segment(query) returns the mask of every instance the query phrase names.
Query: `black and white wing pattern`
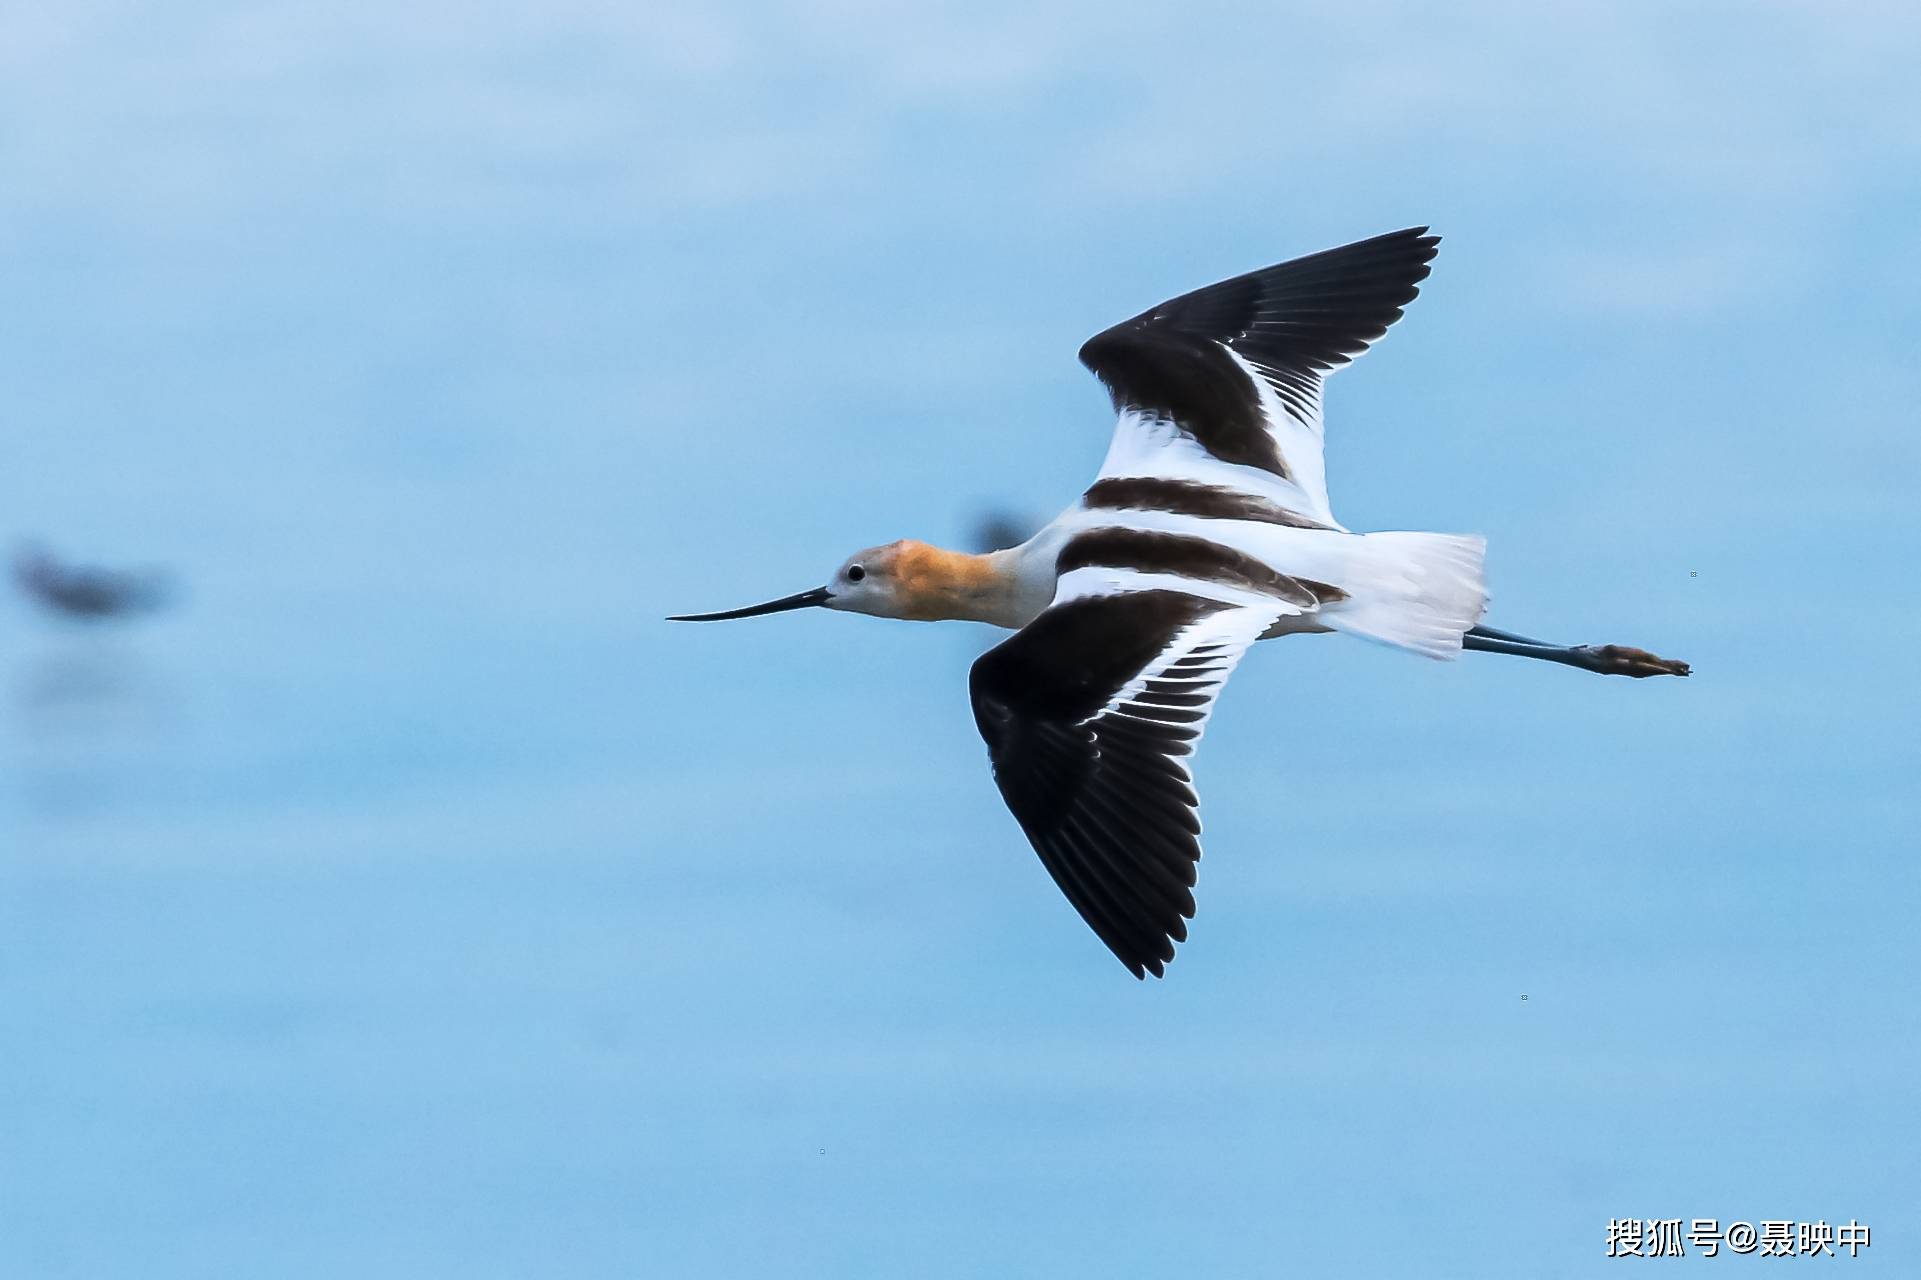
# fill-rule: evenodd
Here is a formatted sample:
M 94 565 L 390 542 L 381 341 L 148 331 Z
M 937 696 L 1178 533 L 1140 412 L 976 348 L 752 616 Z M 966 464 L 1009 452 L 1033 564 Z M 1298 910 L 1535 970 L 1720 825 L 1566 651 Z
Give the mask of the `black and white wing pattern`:
M 1216 696 L 1245 650 L 1289 605 L 1240 603 L 1163 586 L 1141 587 L 1130 572 L 1087 568 L 1063 576 L 1055 603 L 1019 632 L 981 657 L 972 668 L 970 690 L 977 724 L 988 745 L 998 788 L 1055 882 L 1094 932 L 1136 976 L 1161 975 L 1194 912 L 1195 863 L 1200 856 L 1198 802 L 1186 761 L 1200 737 Z
M 1300 514 L 1331 525 L 1323 462 L 1322 386 L 1326 376 L 1366 350 L 1401 314 L 1428 273 L 1440 239 L 1417 226 L 1258 270 L 1175 298 L 1089 339 L 1079 358 L 1109 389 L 1121 418 L 1102 478 L 1159 475 L 1265 493 L 1300 509 Z M 1193 455 L 1185 459 L 1166 457 L 1166 445 L 1184 443 Z

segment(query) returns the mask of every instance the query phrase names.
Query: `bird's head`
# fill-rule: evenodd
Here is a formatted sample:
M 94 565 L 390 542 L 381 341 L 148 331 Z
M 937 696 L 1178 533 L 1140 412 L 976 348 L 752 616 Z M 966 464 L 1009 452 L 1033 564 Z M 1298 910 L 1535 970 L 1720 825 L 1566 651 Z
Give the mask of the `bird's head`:
M 667 620 L 684 621 L 728 620 L 809 607 L 819 607 L 892 618 L 921 619 L 955 616 L 940 609 L 942 597 L 951 585 L 957 572 L 951 560 L 974 560 L 912 540 L 901 540 L 857 552 L 839 564 L 827 585 L 754 606 L 708 614 L 675 616 Z

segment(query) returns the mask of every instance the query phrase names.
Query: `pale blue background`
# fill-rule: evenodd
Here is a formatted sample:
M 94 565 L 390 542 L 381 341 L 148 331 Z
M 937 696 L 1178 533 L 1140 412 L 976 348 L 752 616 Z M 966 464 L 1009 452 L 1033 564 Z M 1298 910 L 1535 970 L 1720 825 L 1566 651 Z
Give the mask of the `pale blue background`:
M 88 634 L 0 603 L 0 1274 L 10 1277 L 1297 1275 L 1527 1277 L 1810 1266 L 1743 1259 L 1607 1262 L 1611 1216 L 1864 1220 L 1876 1243 L 1836 1274 L 1918 1275 L 1916 572 L 1921 20 L 1895 4 L 1279 7 L 981 4 L 120 5 L 0 5 L 0 540 L 35 535 L 85 560 L 172 565 L 188 598 L 151 624 Z M 1351 526 L 1485 531 L 1499 625 L 1569 641 L 1634 641 L 1696 662 L 1694 680 L 1632 683 L 1491 657 L 1447 667 L 1337 639 L 1265 645 L 1236 678 L 1200 759 L 1210 838 L 1193 938 L 1164 983 L 1135 984 L 1070 913 L 996 799 L 964 691 L 985 633 L 810 614 L 697 630 L 658 619 L 811 587 L 852 549 L 906 534 L 956 542 L 990 503 L 1048 515 L 1092 477 L 1110 421 L 1073 353 L 1086 335 L 1167 295 L 1283 257 L 1420 221 L 1447 236 L 1427 292 L 1381 350 L 1333 384 L 1329 458 L 1336 510 Z

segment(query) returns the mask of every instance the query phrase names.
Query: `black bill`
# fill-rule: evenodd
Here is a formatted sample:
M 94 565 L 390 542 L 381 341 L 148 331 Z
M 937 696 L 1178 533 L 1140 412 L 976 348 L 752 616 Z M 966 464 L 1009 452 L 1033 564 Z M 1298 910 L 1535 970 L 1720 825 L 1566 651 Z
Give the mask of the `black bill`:
M 825 586 L 758 605 L 708 614 L 672 616 L 667 619 L 673 621 L 708 621 L 729 620 L 809 607 L 823 606 L 831 597 L 832 593 Z

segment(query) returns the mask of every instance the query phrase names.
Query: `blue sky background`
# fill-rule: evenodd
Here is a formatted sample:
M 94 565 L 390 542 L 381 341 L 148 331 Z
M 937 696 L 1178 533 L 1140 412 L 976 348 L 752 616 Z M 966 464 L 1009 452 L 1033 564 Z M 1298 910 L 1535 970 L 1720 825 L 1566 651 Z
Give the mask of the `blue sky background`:
M 1862 1220 L 1876 1234 L 1846 1274 L 1916 1275 L 1918 1111 L 1915 611 L 1921 26 L 1908 5 L 702 5 L 120 5 L 0 5 L 0 527 L 98 562 L 173 566 L 188 596 L 168 617 L 103 635 L 0 604 L 0 1274 L 27 1276 L 1211 1275 L 1552 1276 L 1771 1267 L 1755 1259 L 1605 1260 L 1610 1217 Z M 697 630 L 659 620 L 814 586 L 851 549 L 905 535 L 955 543 L 990 504 L 1050 515 L 1093 476 L 1112 420 L 1073 351 L 1091 333 L 1170 294 L 1298 253 L 1422 221 L 1446 237 L 1427 291 L 1382 348 L 1332 386 L 1328 472 L 1348 525 L 1486 532 L 1498 625 L 1568 641 L 1631 641 L 1694 661 L 1693 680 L 1629 683 L 1487 656 L 1445 667 L 1332 637 L 1263 645 L 1241 669 L 1199 759 L 1209 834 L 1193 937 L 1164 983 L 1135 984 L 1070 912 L 997 800 L 964 692 L 986 632 L 812 614 Z

